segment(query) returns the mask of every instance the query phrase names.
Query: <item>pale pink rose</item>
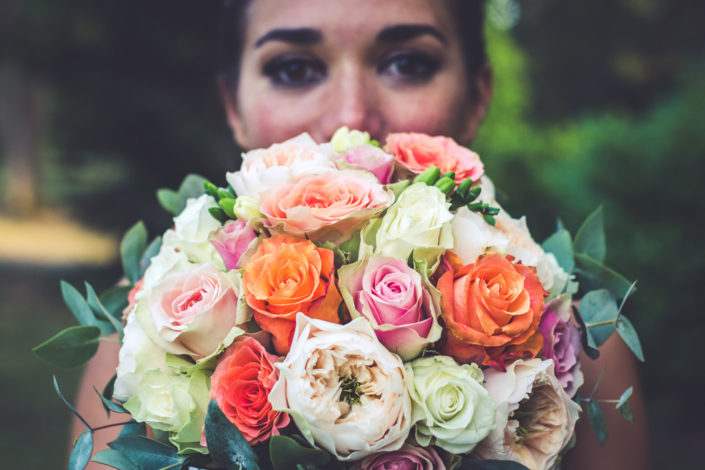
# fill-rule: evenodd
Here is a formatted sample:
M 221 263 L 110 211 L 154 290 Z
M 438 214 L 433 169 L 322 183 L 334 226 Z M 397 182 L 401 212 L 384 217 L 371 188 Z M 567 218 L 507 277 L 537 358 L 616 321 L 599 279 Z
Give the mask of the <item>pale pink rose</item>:
M 236 325 L 248 319 L 238 317 L 238 287 L 231 276 L 216 269 L 209 264 L 189 266 L 186 270 L 169 275 L 154 287 L 146 300 L 148 304 L 146 309 L 137 308 L 137 315 L 150 318 L 159 343 L 166 351 L 175 354 L 186 354 L 196 359 L 204 358 L 214 352 L 225 338 Z
M 474 152 L 458 144 L 450 138 L 442 136 L 431 136 L 421 133 L 392 133 L 387 136 L 385 149 L 393 155 L 398 163 L 413 173 L 420 173 L 433 166 L 439 167 L 442 174 L 454 170 L 456 183 L 460 183 L 467 178 L 477 182 L 484 173 L 484 167 L 478 155 Z
M 230 221 L 212 235 L 209 240 L 223 259 L 225 264 L 226 270 L 236 269 L 242 267 L 238 262 L 249 246 L 252 241 L 256 239 L 257 234 L 247 220 L 243 219 L 238 219 Z
M 546 304 L 539 328 L 544 340 L 543 357 L 554 360 L 554 368 L 556 377 L 559 381 L 568 395 L 572 398 L 583 383 L 583 374 L 580 368 L 580 353 L 581 349 L 580 334 L 576 326 L 571 323 L 571 300 L 569 296 L 565 295 L 554 299 Z
M 420 274 L 409 267 L 403 259 L 374 256 L 354 264 L 344 266 L 339 269 L 339 285 L 354 317 L 360 315 L 369 321 L 381 343 L 391 351 L 400 355 L 405 362 L 418 356 L 425 347 L 440 339 L 441 329 L 436 317 L 437 310 Z
M 346 163 L 360 167 L 374 174 L 382 184 L 386 184 L 390 182 L 393 165 L 393 156 L 385 152 L 379 148 L 369 144 L 357 146 L 347 149 L 344 158 Z
M 305 176 L 277 188 L 264 198 L 261 204 L 261 211 L 273 225 L 285 223 L 285 232 L 296 235 L 308 234 L 311 239 L 318 239 L 310 233 L 323 228 L 334 230 L 342 234 L 349 234 L 356 226 L 381 212 L 393 202 L 393 195 L 382 186 L 371 173 L 362 171 L 344 170 L 320 175 Z
M 395 451 L 379 453 L 367 457 L 358 463 L 352 468 L 355 470 L 445 470 L 446 466 L 433 447 L 419 447 L 408 444 L 404 444 L 402 448 Z

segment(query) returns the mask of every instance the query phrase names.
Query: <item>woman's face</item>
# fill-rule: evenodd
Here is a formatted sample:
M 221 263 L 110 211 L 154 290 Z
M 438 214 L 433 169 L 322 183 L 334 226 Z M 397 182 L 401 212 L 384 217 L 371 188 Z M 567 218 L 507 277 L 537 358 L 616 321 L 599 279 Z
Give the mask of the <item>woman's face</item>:
M 413 131 L 452 136 L 460 142 L 467 142 L 473 137 L 490 93 L 491 79 L 488 67 L 479 76 L 477 89 L 473 91 L 465 69 L 456 25 L 445 3 L 436 0 L 253 0 L 248 10 L 238 87 L 233 99 L 228 100 L 228 117 L 238 142 L 245 148 L 265 147 L 307 131 L 319 142 L 327 141 L 340 126 L 369 131 L 374 138 L 380 139 L 390 132 Z

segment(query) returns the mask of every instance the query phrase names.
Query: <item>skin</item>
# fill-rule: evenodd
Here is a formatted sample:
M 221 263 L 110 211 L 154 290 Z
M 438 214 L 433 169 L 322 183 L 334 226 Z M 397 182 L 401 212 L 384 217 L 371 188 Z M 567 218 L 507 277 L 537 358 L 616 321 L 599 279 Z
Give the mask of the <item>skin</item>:
M 488 65 L 472 78 L 466 74 L 455 24 L 447 8 L 436 0 L 257 0 L 249 7 L 238 87 L 226 83 L 220 84 L 227 118 L 237 142 L 245 149 L 265 147 L 308 131 L 318 142 L 328 141 L 339 126 L 367 130 L 379 141 L 390 132 L 423 132 L 433 135 L 448 135 L 464 145 L 471 141 L 485 113 L 492 89 L 492 71 Z M 563 464 L 564 469 L 633 469 L 648 468 L 647 439 L 643 404 L 637 385 L 632 402 L 635 425 L 630 425 L 605 406 L 610 436 L 606 448 L 599 450 L 586 418 L 578 427 L 579 443 Z M 598 395 L 605 398 L 616 398 L 629 386 L 638 384 L 634 360 L 623 342 L 615 336 L 606 343 L 599 362 L 583 358 L 586 381 L 585 390 L 590 390 L 604 363 L 609 364 Z M 94 385 L 101 391 L 117 367 L 118 345 L 105 343 L 86 369 L 77 400 L 78 411 L 94 426 L 125 421 L 125 416 L 113 414 L 108 420 L 92 389 Z M 107 448 L 107 443 L 117 437 L 120 428 L 112 428 L 95 433 L 95 451 Z M 71 436 L 78 436 L 84 429 L 77 419 Z M 97 464 L 89 464 L 89 470 L 106 468 Z

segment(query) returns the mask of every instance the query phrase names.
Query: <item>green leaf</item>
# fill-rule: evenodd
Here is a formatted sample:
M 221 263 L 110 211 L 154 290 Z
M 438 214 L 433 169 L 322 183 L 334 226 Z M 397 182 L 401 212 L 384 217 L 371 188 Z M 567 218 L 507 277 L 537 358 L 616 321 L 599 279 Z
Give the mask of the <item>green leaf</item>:
M 633 423 L 633 417 L 630 402 L 629 400 L 626 400 L 622 405 L 617 408 L 620 414 L 624 419 L 630 423 Z
M 632 324 L 625 316 L 621 315 L 618 320 L 616 326 L 617 331 L 620 336 L 635 355 L 641 362 L 645 361 L 642 348 L 637 334 Z
M 628 401 L 631 396 L 633 392 L 633 386 L 629 386 L 623 393 L 620 397 L 617 404 L 616 403 L 616 408 L 620 408 L 622 406 Z
M 180 186 L 178 192 L 178 200 L 175 215 L 181 213 L 186 206 L 186 203 L 189 198 L 197 198 L 205 193 L 204 182 L 207 180 L 203 177 L 196 174 L 190 174 L 185 177 Z
M 587 217 L 577 232 L 574 241 L 574 249 L 576 253 L 583 253 L 599 263 L 603 263 L 606 253 L 606 246 L 604 230 L 603 216 L 602 207 L 598 207 L 594 212 Z
M 140 278 L 143 277 L 144 273 L 151 263 L 151 259 L 159 253 L 161 247 L 162 241 L 161 236 L 156 236 L 150 243 L 146 248 L 143 253 L 141 259 L 141 271 Z
M 120 438 L 127 437 L 146 437 L 146 427 L 145 423 L 137 422 L 132 419 L 129 423 L 124 425 L 119 435 Z
M 74 326 L 63 330 L 48 340 L 33 348 L 33 352 L 43 360 L 51 364 L 66 368 L 71 368 L 79 366 L 85 363 L 94 355 L 98 348 L 100 333 L 100 329 L 95 326 Z
M 67 282 L 62 280 L 60 283 L 61 290 L 64 301 L 70 309 L 79 323 L 80 325 L 97 326 L 97 320 L 91 308 L 80 292 Z
M 270 438 L 269 447 L 269 452 L 272 465 L 275 470 L 295 470 L 297 464 L 301 464 L 306 468 L 329 468 L 329 463 L 332 457 L 328 453 L 322 450 L 308 447 L 302 445 L 294 439 L 290 437 L 279 435 L 275 435 Z
M 82 433 L 76 441 L 70 455 L 68 465 L 68 470 L 83 470 L 90 461 L 93 450 L 93 435 L 91 430 L 88 429 Z
M 112 449 L 105 449 L 94 456 L 92 460 L 95 462 L 115 468 L 119 470 L 141 470 L 141 467 L 138 466 L 121 453 Z
M 464 457 L 459 466 L 456 467 L 457 470 L 529 470 L 528 468 L 518 462 L 503 460 L 478 460 L 467 457 Z
M 596 290 L 601 288 L 605 288 L 613 292 L 617 299 L 623 299 L 630 288 L 631 284 L 627 279 L 615 271 L 590 257 L 580 253 L 575 253 L 575 257 L 576 267 L 575 272 L 579 275 L 578 279 L 583 289 L 588 290 Z
M 110 410 L 117 413 L 129 413 L 121 404 L 116 403 L 102 395 L 95 386 L 93 388 L 100 398 L 104 405 L 106 407 Z
M 128 303 L 127 296 L 132 287 L 128 286 L 115 286 L 105 291 L 99 295 L 99 299 L 103 306 L 116 318 L 122 318 L 122 311 L 127 307 Z
M 128 436 L 126 437 L 120 437 L 116 440 L 108 444 L 110 448 L 119 452 L 125 456 L 129 460 L 138 464 L 145 470 L 158 470 L 168 467 L 174 467 L 185 463 L 185 457 L 178 455 L 175 448 L 145 437 L 139 436 Z
M 559 265 L 566 273 L 572 273 L 575 267 L 575 263 L 573 253 L 573 247 L 570 234 L 567 230 L 563 229 L 556 232 L 543 242 L 542 246 L 545 251 L 554 254 Z
M 103 305 L 90 284 L 86 282 L 85 286 L 87 294 L 87 300 L 88 304 L 95 313 L 97 318 L 103 318 L 109 322 L 112 327 L 112 332 L 101 331 L 102 334 L 108 334 L 114 332 L 118 332 L 122 338 L 122 335 L 124 327 L 122 323 L 109 312 Z
M 219 199 L 218 204 L 219 206 L 228 217 L 232 219 L 236 219 L 237 217 L 234 212 L 234 207 L 236 203 L 236 199 L 232 198 Z
M 580 328 L 581 340 L 582 346 L 585 352 L 590 358 L 594 360 L 599 357 L 600 353 L 594 340 L 585 324 L 583 319 L 579 312 L 574 310 L 574 316 L 578 323 Z
M 145 225 L 140 221 L 133 226 L 127 231 L 122 240 L 120 245 L 120 249 L 123 268 L 126 276 L 133 286 L 141 277 L 142 270 L 140 261 L 145 250 L 147 242 L 147 231 Z
M 578 309 L 583 320 L 588 333 L 594 342 L 595 346 L 599 347 L 606 341 L 615 329 L 615 324 L 619 314 L 615 298 L 606 288 L 588 292 L 581 300 L 578 306 Z
M 60 389 L 56 376 L 53 376 L 53 384 L 55 392 L 64 403 L 79 420 L 90 430 L 91 428 L 89 424 L 85 420 L 71 404 L 64 396 Z
M 178 215 L 179 211 L 178 210 L 179 196 L 177 192 L 173 190 L 166 188 L 158 189 L 156 193 L 159 204 L 168 212 L 173 215 Z
M 209 451 L 213 460 L 216 464 L 226 468 L 240 468 L 244 470 L 259 470 L 260 468 L 257 462 L 257 456 L 249 445 L 234 425 L 227 419 L 218 406 L 215 400 L 211 400 L 209 404 L 205 425 L 205 430 Z
M 589 420 L 600 444 L 603 445 L 607 438 L 607 429 L 603 412 L 600 403 L 594 399 L 588 402 L 587 408 Z

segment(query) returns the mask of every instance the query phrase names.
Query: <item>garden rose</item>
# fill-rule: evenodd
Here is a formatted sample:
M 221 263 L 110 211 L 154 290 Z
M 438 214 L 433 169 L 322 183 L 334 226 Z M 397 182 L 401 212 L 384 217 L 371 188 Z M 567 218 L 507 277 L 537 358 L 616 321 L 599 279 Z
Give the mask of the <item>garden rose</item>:
M 236 269 L 242 267 L 238 263 L 241 257 L 247 249 L 252 241 L 256 239 L 257 234 L 247 220 L 243 219 L 232 220 L 227 223 L 210 237 L 210 241 L 223 259 L 226 270 Z
M 367 457 L 352 468 L 358 470 L 445 470 L 446 466 L 433 447 L 419 447 L 408 444 L 404 444 L 400 449 L 395 451 L 378 453 Z
M 320 248 L 310 241 L 291 237 L 286 235 L 279 235 L 262 241 L 254 255 L 244 267 L 242 284 L 246 302 L 254 311 L 254 319 L 260 327 L 272 334 L 275 350 L 280 354 L 285 354 L 289 351 L 297 313 L 301 312 L 311 317 L 337 323 L 339 322 L 337 310 L 341 300 L 340 294 L 335 284 L 334 254 L 331 250 Z
M 144 296 L 137 305 L 136 314 L 142 328 L 155 343 L 172 354 L 186 354 L 197 360 L 207 357 L 217 350 L 235 327 L 249 320 L 245 312 L 238 306 L 239 274 L 234 272 L 226 274 L 207 264 L 203 265 L 190 265 L 183 270 L 170 274 L 154 287 L 148 296 Z
M 248 196 L 259 202 L 262 195 L 279 187 L 293 178 L 304 175 L 318 174 L 335 170 L 335 166 L 331 158 L 331 152 L 324 146 L 318 145 L 306 132 L 298 136 L 281 143 L 276 143 L 265 149 L 255 149 L 242 155 L 242 163 L 239 171 L 226 173 L 226 179 L 233 188 L 238 196 Z
M 451 138 L 440 136 L 431 136 L 420 133 L 392 133 L 387 136 L 385 149 L 394 156 L 397 162 L 407 169 L 414 173 L 420 173 L 432 166 L 440 167 L 441 173 L 455 171 L 455 180 L 458 184 L 467 178 L 476 181 L 484 174 L 484 167 L 478 155 L 467 148 L 459 145 Z
M 359 167 L 373 173 L 380 183 L 385 184 L 390 182 L 393 166 L 394 157 L 375 146 L 367 144 L 368 145 L 360 145 L 349 148 L 346 150 L 343 158 L 345 163 Z
M 535 357 L 543 346 L 541 336 L 537 330 L 543 311 L 545 292 L 533 268 L 510 262 L 512 258 L 493 253 L 479 257 L 476 263 L 470 264 L 458 270 L 449 270 L 440 277 L 437 286 L 442 294 L 442 315 L 447 327 L 442 342 L 441 351 L 462 363 L 473 362 L 503 366 L 504 357 Z
M 265 441 L 271 436 L 279 434 L 279 429 L 289 425 L 289 415 L 273 410 L 268 400 L 269 393 L 279 375 L 273 364 L 278 360 L 277 356 L 268 353 L 260 343 L 251 337 L 242 337 L 231 346 L 220 360 L 211 378 L 210 398 L 215 398 L 218 405 L 225 415 L 238 429 L 248 443 L 253 444 Z
M 314 237 L 311 233 L 323 228 L 336 231 L 343 235 L 348 235 L 356 226 L 387 208 L 393 201 L 393 195 L 382 186 L 373 175 L 366 172 L 353 170 L 345 170 L 322 175 L 304 176 L 292 182 L 284 184 L 274 190 L 263 199 L 260 210 L 272 224 L 284 223 L 286 232 L 297 235 L 308 234 L 309 238 L 330 238 L 322 236 L 323 232 Z
M 483 375 L 477 364 L 459 365 L 451 358 L 446 356 L 431 356 L 417 359 L 405 365 L 410 394 L 412 398 L 412 414 L 415 425 L 415 439 L 421 446 L 435 445 L 455 454 L 469 453 L 493 429 L 495 422 L 495 406 L 487 391 L 482 385 Z
M 539 328 L 544 340 L 543 357 L 554 361 L 554 369 L 556 377 L 568 395 L 572 398 L 583 383 L 583 375 L 580 369 L 580 355 L 581 347 L 580 334 L 576 326 L 571 323 L 571 296 L 564 295 L 554 299 L 545 306 L 544 313 Z
M 281 375 L 269 396 L 274 409 L 289 412 L 303 435 L 307 440 L 331 453 L 340 460 L 357 460 L 376 452 L 397 450 L 403 445 L 411 427 L 411 405 L 406 384 L 403 364 L 398 356 L 388 351 L 377 339 L 368 323 L 361 317 L 343 326 L 309 318 L 300 313 L 296 318 L 296 328 L 290 352 L 283 362 L 275 364 Z
M 403 259 L 374 256 L 350 265 L 345 265 L 339 269 L 339 287 L 353 317 L 361 316 L 368 320 L 374 329 L 378 339 L 391 351 L 400 355 L 405 362 L 419 355 L 424 348 L 440 339 L 441 328 L 437 320 L 437 310 L 429 290 L 434 288 L 424 282 L 421 275 L 409 267 Z
M 496 425 L 490 434 L 476 449 L 476 454 L 484 459 L 514 460 L 533 470 L 546 470 L 552 468 L 561 450 L 565 448 L 571 439 L 581 407 L 570 399 L 554 375 L 552 360 L 531 359 L 527 361 L 519 360 L 514 362 L 503 372 L 493 369 L 486 371 L 486 387 L 497 406 Z

